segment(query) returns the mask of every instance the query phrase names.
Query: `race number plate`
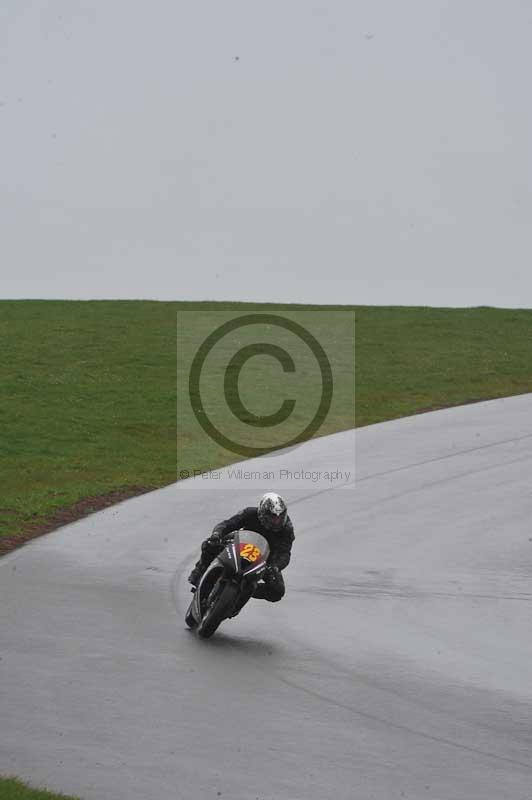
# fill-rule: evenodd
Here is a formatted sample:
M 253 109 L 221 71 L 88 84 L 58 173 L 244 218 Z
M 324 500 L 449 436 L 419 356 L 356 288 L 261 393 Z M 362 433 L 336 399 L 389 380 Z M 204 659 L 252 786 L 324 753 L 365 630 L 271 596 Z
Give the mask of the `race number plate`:
M 254 545 L 250 543 L 240 543 L 240 556 L 247 559 L 251 562 L 256 562 L 260 558 L 262 554 L 260 549 Z

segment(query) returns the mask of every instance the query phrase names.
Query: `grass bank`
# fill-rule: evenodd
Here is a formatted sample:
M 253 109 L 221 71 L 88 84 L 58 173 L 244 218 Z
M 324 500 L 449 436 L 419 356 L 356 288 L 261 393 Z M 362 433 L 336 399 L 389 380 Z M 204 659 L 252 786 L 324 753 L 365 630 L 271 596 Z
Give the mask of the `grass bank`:
M 51 793 L 42 789 L 33 789 L 18 780 L 11 778 L 0 778 L 0 796 L 1 800 L 76 800 L 76 798 L 68 797 L 62 794 Z
M 0 553 L 31 536 L 133 494 L 169 483 L 176 479 L 176 311 L 191 307 L 197 316 L 216 307 L 241 313 L 289 311 L 289 306 L 247 304 L 167 303 L 136 301 L 0 301 Z M 426 410 L 525 392 L 532 392 L 532 311 L 525 310 L 356 307 L 356 426 L 362 426 Z M 206 447 L 206 436 L 189 429 L 179 459 L 192 468 L 218 466 L 236 459 Z M 330 417 L 319 433 L 328 433 L 352 426 L 352 407 L 345 407 Z M 338 353 L 350 370 L 351 349 Z M 335 307 L 320 307 L 332 315 Z

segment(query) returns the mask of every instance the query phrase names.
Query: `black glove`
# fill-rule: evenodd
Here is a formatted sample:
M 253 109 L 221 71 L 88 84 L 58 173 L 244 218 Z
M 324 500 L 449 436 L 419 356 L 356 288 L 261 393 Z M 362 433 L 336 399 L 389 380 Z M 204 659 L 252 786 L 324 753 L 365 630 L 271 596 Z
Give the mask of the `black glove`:
M 273 582 L 277 580 L 280 574 L 279 568 L 275 565 L 267 565 L 262 576 L 263 581 Z
M 217 532 L 213 532 L 202 544 L 202 552 L 212 555 L 218 554 L 223 547 L 223 540 L 221 535 Z

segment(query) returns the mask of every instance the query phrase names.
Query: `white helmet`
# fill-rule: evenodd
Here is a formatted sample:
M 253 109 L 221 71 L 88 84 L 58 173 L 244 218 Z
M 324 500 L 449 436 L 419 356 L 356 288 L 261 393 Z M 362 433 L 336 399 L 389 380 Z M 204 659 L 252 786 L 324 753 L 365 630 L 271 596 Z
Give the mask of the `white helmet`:
M 286 523 L 287 513 L 287 507 L 285 501 L 276 493 L 270 492 L 263 495 L 258 504 L 258 516 L 260 521 L 265 528 L 272 531 L 278 531 L 282 529 Z

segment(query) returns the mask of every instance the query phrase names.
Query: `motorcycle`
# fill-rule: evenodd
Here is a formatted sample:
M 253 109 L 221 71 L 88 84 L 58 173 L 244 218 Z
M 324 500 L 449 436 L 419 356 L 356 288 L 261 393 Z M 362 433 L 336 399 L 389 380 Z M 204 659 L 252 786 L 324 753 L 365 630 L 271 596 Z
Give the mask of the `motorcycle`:
M 214 634 L 221 622 L 238 614 L 251 597 L 256 586 L 266 567 L 270 550 L 268 542 L 262 535 L 252 531 L 240 530 L 235 532 L 225 545 L 224 549 L 211 563 L 201 578 L 185 616 L 185 621 L 188 627 L 196 630 L 200 637 L 207 638 Z

